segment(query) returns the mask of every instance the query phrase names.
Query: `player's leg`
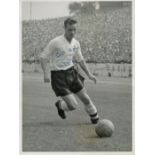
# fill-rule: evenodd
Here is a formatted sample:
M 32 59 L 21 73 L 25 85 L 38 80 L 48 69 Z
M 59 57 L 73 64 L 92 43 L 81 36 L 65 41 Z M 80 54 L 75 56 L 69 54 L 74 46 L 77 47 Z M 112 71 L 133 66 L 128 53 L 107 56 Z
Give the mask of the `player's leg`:
M 61 96 L 62 99 L 57 101 L 55 104 L 57 108 L 59 116 L 63 119 L 67 118 L 66 117 L 66 116 L 65 112 L 75 110 L 77 105 L 78 105 L 77 101 L 74 95 L 73 94 L 69 94 L 65 96 Z
M 70 111 L 75 110 L 77 105 L 78 105 L 78 103 L 74 95 L 72 94 L 70 94 L 68 95 L 60 97 L 64 100 L 63 101 L 61 104 L 62 109 L 66 111 Z
M 82 90 L 76 93 L 76 94 L 80 100 L 84 103 L 85 109 L 86 111 L 89 115 L 92 123 L 96 124 L 98 122 L 99 118 L 96 106 L 94 105 L 91 99 L 87 93 L 86 89 L 84 87 Z
M 75 109 L 77 104 L 77 102 L 74 96 L 69 88 L 71 84 L 70 84 L 72 80 L 72 76 L 71 75 L 70 70 L 65 70 L 67 71 L 51 71 L 51 85 L 54 92 L 55 92 L 56 96 L 61 98 L 61 100 L 58 100 L 55 104 L 55 105 L 57 108 L 59 116 L 63 119 L 67 118 L 66 117 L 65 111 L 70 111 Z

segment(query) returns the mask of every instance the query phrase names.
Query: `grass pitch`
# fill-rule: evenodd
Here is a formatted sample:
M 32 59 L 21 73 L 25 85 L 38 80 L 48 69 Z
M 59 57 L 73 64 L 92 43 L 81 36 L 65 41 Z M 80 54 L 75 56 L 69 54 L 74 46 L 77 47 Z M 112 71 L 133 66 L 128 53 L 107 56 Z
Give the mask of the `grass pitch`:
M 84 110 L 83 104 L 79 100 L 79 105 L 77 109 L 73 111 L 67 113 L 67 119 L 63 120 L 58 116 L 57 111 L 54 104 L 57 99 L 54 94 L 51 88 L 50 84 L 44 84 L 42 78 L 41 74 L 25 74 L 24 72 L 22 79 L 22 121 L 22 151 L 36 152 L 41 151 L 43 152 L 50 151 L 132 151 L 132 88 L 131 79 L 125 78 L 107 78 L 102 81 L 97 83 L 96 85 L 89 81 L 86 81 L 86 86 L 88 93 L 94 102 L 98 110 L 101 119 L 103 118 L 110 119 L 114 123 L 115 127 L 115 131 L 111 138 L 100 138 L 96 135 L 95 130 L 95 125 L 91 124 L 88 116 Z

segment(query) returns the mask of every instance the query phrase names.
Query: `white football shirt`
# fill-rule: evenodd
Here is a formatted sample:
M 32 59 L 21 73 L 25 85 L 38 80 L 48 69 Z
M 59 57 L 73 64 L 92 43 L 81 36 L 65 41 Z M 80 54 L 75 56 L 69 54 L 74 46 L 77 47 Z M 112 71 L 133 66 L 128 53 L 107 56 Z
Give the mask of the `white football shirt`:
M 50 63 L 50 70 L 54 71 L 57 70 L 66 70 L 73 66 L 73 59 L 74 59 L 78 62 L 79 62 L 84 59 L 81 52 L 80 44 L 77 40 L 73 38 L 70 44 L 66 39 L 64 35 L 62 35 L 55 38 L 56 39 L 51 40 L 44 50 L 42 54 L 41 52 L 41 57 L 47 59 L 49 59 Z

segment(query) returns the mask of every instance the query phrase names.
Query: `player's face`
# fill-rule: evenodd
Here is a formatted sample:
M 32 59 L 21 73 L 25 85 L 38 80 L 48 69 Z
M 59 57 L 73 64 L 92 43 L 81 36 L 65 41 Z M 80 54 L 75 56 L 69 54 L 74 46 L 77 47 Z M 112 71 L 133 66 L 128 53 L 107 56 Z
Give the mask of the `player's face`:
M 76 24 L 69 25 L 69 23 L 65 28 L 65 34 L 68 40 L 69 39 L 70 40 L 75 36 L 76 32 Z

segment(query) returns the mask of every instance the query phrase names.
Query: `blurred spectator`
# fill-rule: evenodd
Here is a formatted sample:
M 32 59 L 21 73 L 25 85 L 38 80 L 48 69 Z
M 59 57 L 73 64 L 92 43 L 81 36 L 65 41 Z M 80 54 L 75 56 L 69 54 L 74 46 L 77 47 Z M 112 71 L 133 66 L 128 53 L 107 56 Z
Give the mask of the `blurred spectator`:
M 79 24 L 79 29 L 76 37 L 80 40 L 81 46 L 82 51 L 86 61 L 90 62 L 115 63 L 122 63 L 120 62 L 128 63 L 132 62 L 131 52 L 132 54 L 132 31 L 131 7 L 127 6 L 120 8 L 106 9 L 102 12 L 98 12 L 94 15 L 87 14 L 82 16 L 79 15 L 75 17 Z M 33 20 L 27 21 L 23 21 L 22 32 L 22 36 L 23 60 L 26 61 L 30 60 L 33 58 L 38 59 L 38 56 L 42 51 L 47 43 L 53 38 L 63 33 L 62 25 L 63 25 L 64 18 L 57 18 L 55 19 Z

